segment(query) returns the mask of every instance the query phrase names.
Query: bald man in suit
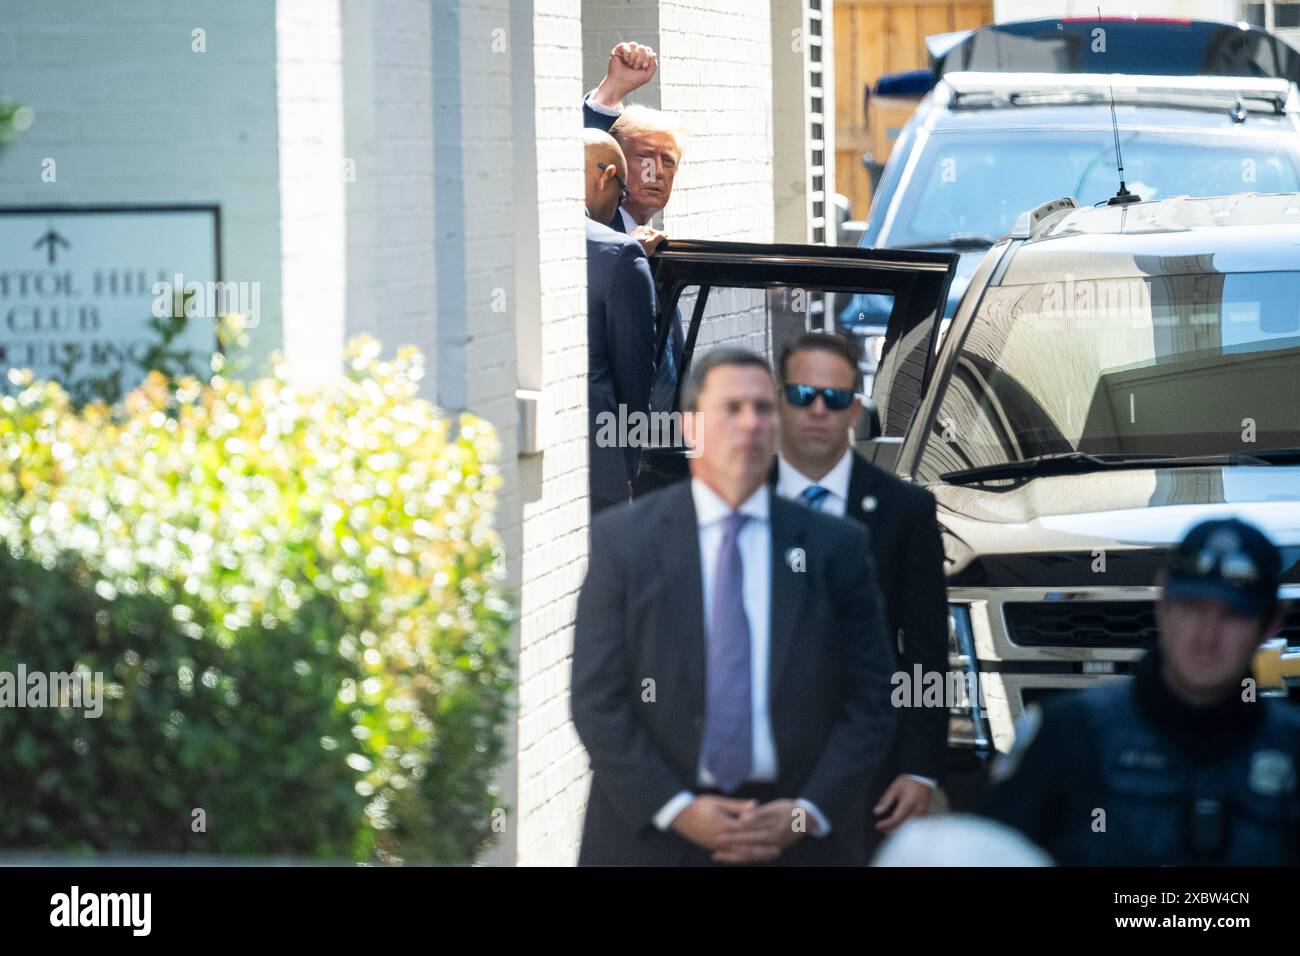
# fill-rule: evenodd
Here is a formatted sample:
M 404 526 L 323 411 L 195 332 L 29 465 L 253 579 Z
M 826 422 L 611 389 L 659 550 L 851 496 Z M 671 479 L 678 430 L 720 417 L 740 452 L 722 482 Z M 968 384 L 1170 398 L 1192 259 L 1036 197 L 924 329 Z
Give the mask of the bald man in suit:
M 641 449 L 608 441 L 609 436 L 622 437 L 617 430 L 604 423 L 633 420 L 648 413 L 655 366 L 656 298 L 648 261 L 641 243 L 602 224 L 614 211 L 623 194 L 627 165 L 618 144 L 606 133 L 584 129 L 585 190 L 587 211 L 588 307 L 589 494 L 592 514 L 629 499 Z

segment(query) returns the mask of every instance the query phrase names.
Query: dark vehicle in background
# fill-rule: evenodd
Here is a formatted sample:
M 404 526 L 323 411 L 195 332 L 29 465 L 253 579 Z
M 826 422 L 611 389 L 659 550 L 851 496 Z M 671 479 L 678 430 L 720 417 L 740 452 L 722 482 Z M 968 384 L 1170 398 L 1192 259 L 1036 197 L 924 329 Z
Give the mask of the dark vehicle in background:
M 1300 190 L 1300 95 L 1289 81 L 1161 77 L 1115 77 L 1114 81 L 1087 75 L 953 74 L 944 79 L 904 129 L 884 173 L 862 244 L 870 248 L 948 249 L 962 256 L 945 311 L 951 318 L 982 255 L 1013 226 L 1020 211 L 1064 195 L 1075 196 L 1081 206 L 1105 202 L 1118 186 L 1110 103 L 1112 93 L 1129 190 L 1147 200 L 1181 195 L 1209 196 L 1248 191 L 1273 192 Z M 839 329 L 862 336 L 869 367 L 874 365 L 886 310 L 878 299 L 856 297 L 837 307 Z
M 1131 190 L 1146 199 L 1300 189 L 1300 127 L 1295 84 L 1300 78 L 1300 55 L 1283 41 L 1258 28 L 1190 20 L 1081 18 L 1008 23 L 929 38 L 932 70 L 881 78 L 876 89 L 893 94 L 932 88 L 900 132 L 884 169 L 873 172 L 873 204 L 860 244 L 866 248 L 947 249 L 962 256 L 946 310 L 950 318 L 981 255 L 1010 228 L 1019 212 L 1061 195 L 1074 195 L 1083 206 L 1112 196 L 1117 183 L 1110 105 L 1111 88 Z M 854 333 L 861 340 L 864 368 L 870 373 L 878 360 L 886 303 L 870 297 L 837 298 L 832 306 L 838 330 Z
M 1280 38 L 1252 25 L 1187 19 L 1078 16 L 1008 22 L 926 38 L 935 81 L 950 73 L 974 71 L 1078 73 L 1119 73 L 1176 76 L 1283 78 L 1300 84 L 1300 53 Z
M 964 31 L 927 36 L 925 40 L 930 59 L 929 68 L 884 75 L 864 91 L 864 111 L 870 124 L 871 104 L 881 98 L 918 101 L 947 74 L 959 72 L 1043 73 L 1064 74 L 1076 73 L 1263 78 L 1279 78 L 1300 84 L 1300 53 L 1279 37 L 1248 24 L 1167 18 L 1069 17 L 1006 22 Z M 875 193 L 884 164 L 874 156 L 863 156 Z M 1104 43 L 1099 43 L 1098 29 L 1103 30 Z
M 1014 723 L 1028 706 L 1052 694 L 1126 676 L 1154 639 L 1155 579 L 1169 548 L 1197 521 L 1231 514 L 1257 524 L 1283 549 L 1283 597 L 1300 599 L 1300 193 L 1174 199 L 1086 209 L 1062 199 L 1027 215 L 981 259 L 945 339 L 923 369 L 901 369 L 894 353 L 905 344 L 888 335 L 874 396 L 882 411 L 884 435 L 858 445 L 866 455 L 935 493 L 944 537 L 952 626 L 951 665 L 976 679 L 983 693 L 952 715 L 950 743 L 976 767 L 982 757 L 1011 746 Z M 1282 635 L 1263 649 L 1255 670 L 1267 693 L 1284 694 L 1300 679 L 1300 608 L 1291 603 Z
M 942 344 L 938 336 L 958 258 L 952 251 L 669 241 L 654 258 L 662 353 L 677 308 L 687 321 L 682 377 L 696 356 L 722 344 L 744 344 L 771 357 L 808 326 L 812 296 L 876 295 L 890 303 L 878 373 L 858 446 L 868 458 L 935 493 L 944 542 L 950 605 L 950 670 L 980 692 L 950 711 L 953 805 L 968 806 L 988 756 L 1011 745 L 1014 723 L 1028 705 L 1056 692 L 1124 678 L 1154 639 L 1155 578 L 1171 544 L 1203 517 L 1237 515 L 1260 525 L 1284 551 L 1284 597 L 1300 601 L 1300 193 L 1173 199 L 1085 209 L 1064 198 L 1027 213 L 982 257 Z M 1267 645 L 1256 662 L 1261 693 L 1300 692 L 1300 609 L 1291 607 L 1282 636 Z M 638 494 L 688 476 L 684 447 L 673 439 L 642 453 Z

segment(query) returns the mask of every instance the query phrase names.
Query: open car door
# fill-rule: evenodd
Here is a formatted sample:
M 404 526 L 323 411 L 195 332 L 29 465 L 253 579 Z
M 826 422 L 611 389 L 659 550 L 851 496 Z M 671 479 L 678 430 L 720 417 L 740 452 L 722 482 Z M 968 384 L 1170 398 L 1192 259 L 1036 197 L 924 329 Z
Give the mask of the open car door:
M 835 326 L 838 307 L 864 292 L 892 305 L 874 382 L 875 413 L 885 436 L 903 436 L 929 377 L 943 308 L 958 259 L 956 253 L 786 244 L 761 244 L 679 240 L 665 243 L 651 260 L 658 301 L 656 362 L 662 362 L 673 321 L 680 321 L 685 339 L 675 392 L 652 396 L 651 417 L 665 423 L 680 422 L 680 393 L 694 358 L 717 346 L 742 346 L 775 361 L 785 343 L 805 331 L 818 330 L 850 335 Z M 635 490 L 637 495 L 688 476 L 689 466 L 679 427 L 652 427 L 649 446 L 643 449 Z M 861 366 L 876 368 L 875 356 L 862 356 Z

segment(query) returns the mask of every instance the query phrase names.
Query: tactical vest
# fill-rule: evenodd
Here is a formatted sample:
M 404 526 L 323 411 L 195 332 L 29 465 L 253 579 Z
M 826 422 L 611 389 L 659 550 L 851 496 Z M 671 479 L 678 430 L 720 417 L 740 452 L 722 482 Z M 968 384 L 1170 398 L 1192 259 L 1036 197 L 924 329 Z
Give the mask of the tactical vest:
M 1300 710 L 1280 701 L 1260 701 L 1266 716 L 1236 749 L 1213 759 L 1196 758 L 1140 713 L 1132 685 L 1124 681 L 1087 694 L 1086 717 L 1091 726 L 1100 790 L 1096 797 L 1077 793 L 1074 798 L 1093 805 L 1081 808 L 1089 823 L 1082 828 L 1076 815 L 1062 849 L 1061 859 L 1086 865 L 1259 866 L 1300 864 L 1300 797 L 1297 793 L 1297 762 L 1300 757 Z

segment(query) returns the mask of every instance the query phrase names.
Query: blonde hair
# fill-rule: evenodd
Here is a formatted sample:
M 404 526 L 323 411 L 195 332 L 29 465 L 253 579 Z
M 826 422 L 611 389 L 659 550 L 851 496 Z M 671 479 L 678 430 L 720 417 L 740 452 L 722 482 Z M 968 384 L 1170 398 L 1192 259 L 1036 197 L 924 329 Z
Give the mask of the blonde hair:
M 667 113 L 647 106 L 637 104 L 626 107 L 610 128 L 610 133 L 621 146 L 625 146 L 627 138 L 652 133 L 666 133 L 672 137 L 677 151 L 677 159 L 680 163 L 684 151 L 682 134 Z

